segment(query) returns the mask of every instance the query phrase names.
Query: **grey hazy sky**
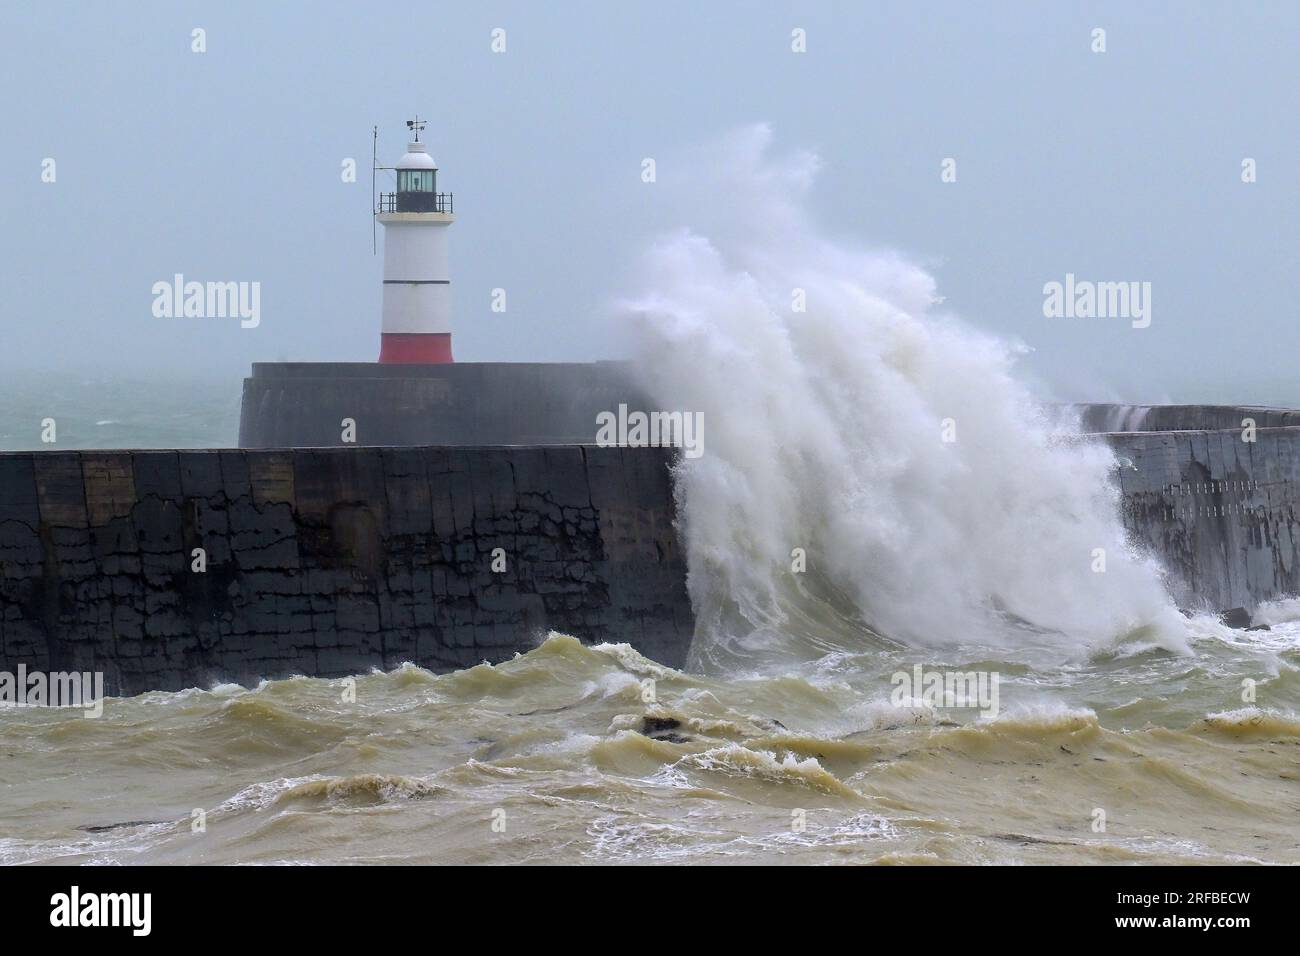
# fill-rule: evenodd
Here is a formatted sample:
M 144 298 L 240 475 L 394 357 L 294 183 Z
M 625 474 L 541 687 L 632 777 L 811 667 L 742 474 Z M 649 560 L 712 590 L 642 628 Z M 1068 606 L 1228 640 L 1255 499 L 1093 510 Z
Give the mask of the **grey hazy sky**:
M 3 149 L 0 153 L 0 371 L 95 367 L 238 376 L 255 360 L 374 360 L 378 347 L 380 259 L 370 256 L 369 129 L 379 124 L 382 163 L 403 151 L 402 120 L 419 111 L 459 217 L 451 235 L 459 360 L 587 360 L 624 354 L 608 308 L 650 232 L 670 223 L 691 225 L 690 208 L 664 208 L 640 177 L 643 156 L 665 163 L 731 128 L 765 120 L 781 149 L 812 148 L 824 163 L 811 203 L 828 232 L 902 250 L 932 269 L 948 307 L 976 325 L 1022 339 L 1035 349 L 1024 368 L 1066 398 L 1296 400 L 1300 237 L 1300 3 L 518 3 L 0 3 Z M 1044 319 L 1042 285 L 1069 273 L 1102 280 L 1145 280 L 1153 283 L 1153 326 L 1136 332 L 1125 322 Z M 262 326 L 242 331 L 234 321 L 154 319 L 150 287 L 177 272 L 198 280 L 260 280 Z M 942 158 L 958 159 L 958 183 L 939 182 Z M 489 311 L 492 288 L 508 289 L 508 313 Z M 1258 183 L 1241 183 L 1242 158 L 1258 161 Z M 355 185 L 340 181 L 346 156 L 363 169 Z M 792 28 L 807 30 L 807 54 L 790 52 Z M 1107 53 L 1090 52 L 1092 28 L 1106 28 Z M 190 52 L 192 28 L 207 30 L 207 53 Z M 490 52 L 492 28 L 506 29 L 507 53 Z M 43 158 L 57 160 L 57 183 L 40 182 Z

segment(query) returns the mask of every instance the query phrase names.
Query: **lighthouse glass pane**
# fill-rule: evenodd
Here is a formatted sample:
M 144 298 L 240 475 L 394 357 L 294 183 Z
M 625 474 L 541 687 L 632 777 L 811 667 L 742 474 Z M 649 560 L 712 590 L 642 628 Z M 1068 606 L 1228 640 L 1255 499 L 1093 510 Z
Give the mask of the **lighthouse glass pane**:
M 433 170 L 398 170 L 398 192 L 431 192 L 433 188 Z

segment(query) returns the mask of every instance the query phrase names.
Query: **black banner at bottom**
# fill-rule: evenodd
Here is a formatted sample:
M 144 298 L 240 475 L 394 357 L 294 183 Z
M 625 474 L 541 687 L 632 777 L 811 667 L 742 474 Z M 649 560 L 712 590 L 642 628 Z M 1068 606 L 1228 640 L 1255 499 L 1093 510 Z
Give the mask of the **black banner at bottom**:
M 651 926 L 698 927 L 712 934 L 724 918 L 729 946 L 751 934 L 770 934 L 772 920 L 832 920 L 837 909 L 854 924 L 854 932 L 923 932 L 972 940 L 971 932 L 1052 931 L 1055 939 L 1085 939 L 1101 936 L 1185 939 L 1192 934 L 1227 942 L 1241 933 L 1288 928 L 1283 909 L 1294 909 L 1294 872 L 1288 868 L 866 868 L 851 873 L 826 870 L 793 878 L 789 868 L 758 874 L 724 872 L 699 867 L 599 874 L 600 885 L 593 889 L 581 867 L 554 873 L 543 882 L 524 868 L 336 867 L 292 868 L 104 868 L 12 867 L 0 869 L 0 894 L 12 930 L 72 937 L 76 942 L 194 941 L 199 933 L 219 944 L 226 932 L 259 942 L 322 943 L 375 942 L 378 935 L 408 939 L 435 916 L 443 927 L 450 920 L 516 928 L 534 941 L 573 942 L 575 932 L 605 927 L 643 932 Z M 738 911 L 761 916 L 751 924 L 737 919 Z

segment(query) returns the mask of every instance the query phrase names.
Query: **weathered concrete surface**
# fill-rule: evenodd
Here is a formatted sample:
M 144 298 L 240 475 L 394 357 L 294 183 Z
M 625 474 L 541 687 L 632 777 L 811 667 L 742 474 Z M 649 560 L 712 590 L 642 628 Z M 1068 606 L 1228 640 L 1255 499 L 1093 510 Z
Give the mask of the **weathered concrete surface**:
M 0 454 L 0 670 L 102 670 L 112 693 L 302 674 L 337 676 L 410 661 L 441 670 L 508 658 L 551 628 L 591 641 L 627 641 L 652 658 L 677 667 L 685 660 L 694 627 L 675 530 L 668 450 L 542 445 L 533 447 L 354 447 L 330 449 L 121 452 L 37 452 Z M 1181 607 L 1225 610 L 1299 593 L 1300 427 L 1266 427 L 1297 412 L 1184 405 L 1147 412 L 1143 420 L 1182 429 L 1201 422 L 1230 422 L 1224 430 L 1137 431 L 1096 436 L 1117 450 L 1124 521 L 1136 543 L 1153 551 L 1171 571 L 1169 586 Z M 533 425 L 522 400 L 564 380 L 539 371 L 548 384 L 476 406 L 472 401 L 430 428 L 464 436 L 479 408 L 505 430 L 585 428 L 587 415 L 627 399 L 625 370 L 564 412 L 546 411 Z M 380 372 L 371 380 L 456 390 L 455 376 Z M 298 427 L 317 428 L 346 415 L 343 380 L 335 409 Z M 1260 424 L 1254 443 L 1241 440 L 1243 411 Z M 276 366 L 277 381 L 291 379 L 296 367 L 310 383 L 312 367 Z M 419 400 L 393 421 L 415 429 Z M 193 548 L 207 550 L 207 572 L 191 570 Z M 490 569 L 496 547 L 506 554 L 505 574 Z M 488 367 L 464 366 L 469 381 L 493 374 Z M 518 382 L 518 366 L 505 366 L 504 379 Z M 359 441 L 368 443 L 362 414 Z
M 374 363 L 257 363 L 244 383 L 239 444 L 245 448 L 343 446 L 341 423 L 346 417 L 355 420 L 357 445 L 493 445 L 582 444 L 596 441 L 596 413 L 616 410 L 621 402 L 632 408 L 650 409 L 626 362 L 589 363 L 458 363 L 443 365 L 381 365 Z
M 1245 441 L 1240 427 L 1221 430 L 1122 433 L 1102 436 L 1121 458 L 1117 474 L 1122 494 L 1123 520 L 1134 541 L 1156 555 L 1170 572 L 1169 587 L 1179 607 L 1219 611 L 1238 607 L 1253 609 L 1258 603 L 1300 593 L 1300 431 L 1300 427 L 1259 428 L 1253 442 Z
M 675 532 L 668 449 L 568 448 L 363 448 L 272 451 L 41 452 L 0 454 L 0 669 L 103 671 L 109 692 L 126 693 L 302 674 L 334 677 L 413 662 L 439 671 L 509 658 L 552 628 L 591 642 L 626 641 L 657 661 L 681 666 L 694 628 Z M 503 549 L 507 571 L 495 574 L 490 565 L 494 549 Z M 191 570 L 195 548 L 207 551 L 206 572 Z
M 1191 430 L 1211 430 L 1242 429 L 1244 420 L 1250 419 L 1257 428 L 1300 426 L 1300 410 L 1261 406 L 1186 405 L 1135 405 L 1100 403 L 1083 403 L 1064 406 L 1079 414 L 1084 432 L 1100 433 Z

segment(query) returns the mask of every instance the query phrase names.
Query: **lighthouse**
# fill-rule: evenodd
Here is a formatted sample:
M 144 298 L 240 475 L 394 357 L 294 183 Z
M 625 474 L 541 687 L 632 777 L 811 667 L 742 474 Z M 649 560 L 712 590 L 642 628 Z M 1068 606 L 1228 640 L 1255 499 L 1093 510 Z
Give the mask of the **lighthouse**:
M 451 299 L 447 230 L 454 220 L 452 194 L 437 192 L 437 165 L 419 136 L 426 124 L 417 118 L 406 123 L 413 136 L 396 167 L 396 192 L 380 194 L 374 215 L 384 227 L 384 251 L 380 364 L 444 364 L 453 362 L 451 343 Z

